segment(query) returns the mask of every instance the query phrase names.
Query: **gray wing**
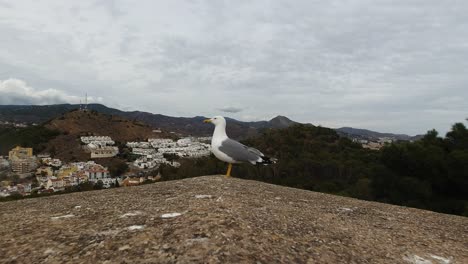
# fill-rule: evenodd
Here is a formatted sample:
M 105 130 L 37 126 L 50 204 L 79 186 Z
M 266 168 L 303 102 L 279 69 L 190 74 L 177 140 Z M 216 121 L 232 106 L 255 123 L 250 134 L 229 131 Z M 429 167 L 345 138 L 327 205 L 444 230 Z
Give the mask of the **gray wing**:
M 248 147 L 234 140 L 228 138 L 228 139 L 224 140 L 219 148 L 219 150 L 227 155 L 236 161 L 241 162 L 249 162 L 253 163 L 257 162 L 260 158 L 264 156 L 260 151 L 254 148 Z

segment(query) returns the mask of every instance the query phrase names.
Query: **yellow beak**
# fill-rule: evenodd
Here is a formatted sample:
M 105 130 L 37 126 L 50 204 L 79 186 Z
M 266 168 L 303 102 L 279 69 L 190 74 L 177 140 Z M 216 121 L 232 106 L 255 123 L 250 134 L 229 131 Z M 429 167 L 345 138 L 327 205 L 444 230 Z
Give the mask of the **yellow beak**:
M 211 119 L 206 119 L 202 122 L 207 123 L 211 123 Z

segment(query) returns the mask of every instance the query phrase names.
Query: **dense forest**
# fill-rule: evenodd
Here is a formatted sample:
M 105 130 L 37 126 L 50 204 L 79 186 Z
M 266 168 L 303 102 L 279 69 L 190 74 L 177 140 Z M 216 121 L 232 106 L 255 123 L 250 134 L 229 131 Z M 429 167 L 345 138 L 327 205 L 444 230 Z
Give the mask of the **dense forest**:
M 346 138 L 340 137 L 332 129 L 307 125 L 295 125 L 285 129 L 273 129 L 264 131 L 261 136 L 247 140 L 243 142 L 279 159 L 279 163 L 269 166 L 235 165 L 233 171 L 235 177 L 250 179 L 310 190 L 425 209 L 446 213 L 468 216 L 468 131 L 463 123 L 456 123 L 445 137 L 439 137 L 436 131 L 430 131 L 420 140 L 414 142 L 402 141 L 387 145 L 379 151 L 368 150 Z M 178 170 L 167 166 L 161 168 L 162 177 L 169 180 L 204 175 L 225 173 L 226 165 L 213 157 L 202 159 L 184 161 Z

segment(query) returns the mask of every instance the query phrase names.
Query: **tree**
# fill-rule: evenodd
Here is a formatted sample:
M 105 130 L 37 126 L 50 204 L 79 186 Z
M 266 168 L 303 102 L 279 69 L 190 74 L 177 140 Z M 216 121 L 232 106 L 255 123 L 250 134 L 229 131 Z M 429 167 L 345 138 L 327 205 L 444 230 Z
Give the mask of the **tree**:
M 93 189 L 97 190 L 101 190 L 103 187 L 103 182 L 100 180 L 98 180 L 94 185 Z
M 164 153 L 163 156 L 165 159 L 171 162 L 179 159 L 179 156 L 176 154 L 168 153 Z
M 441 212 L 468 215 L 468 195 L 466 191 L 468 187 L 468 131 L 462 123 L 457 123 L 452 126 L 452 130 L 447 133 L 445 138 L 440 138 L 435 130 L 429 131 L 420 141 L 412 142 L 401 142 L 384 147 L 381 152 L 381 160 L 385 167 L 380 173 L 375 175 L 373 183 L 375 194 L 378 200 L 410 206 L 435 210 Z
M 53 145 L 50 150 L 49 152 L 50 152 L 51 157 L 55 157 L 56 155 L 56 147 Z
M 11 177 L 11 179 L 14 184 L 18 184 L 20 179 L 19 175 L 15 174 L 14 173 Z
M 121 160 L 114 160 L 109 166 L 109 171 L 111 175 L 115 176 L 119 176 L 126 172 L 127 171 L 129 167 L 127 163 Z
M 462 123 L 456 123 L 452 126 L 452 130 L 447 133 L 446 138 L 451 148 L 464 149 L 468 149 L 468 131 L 464 124 Z

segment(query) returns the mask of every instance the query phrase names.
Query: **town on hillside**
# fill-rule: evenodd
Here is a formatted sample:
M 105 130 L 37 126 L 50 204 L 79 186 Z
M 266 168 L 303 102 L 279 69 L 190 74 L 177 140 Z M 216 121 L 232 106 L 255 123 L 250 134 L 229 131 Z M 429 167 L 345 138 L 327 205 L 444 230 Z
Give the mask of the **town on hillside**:
M 389 137 L 373 138 L 365 138 L 361 137 L 351 137 L 352 141 L 356 143 L 361 144 L 362 147 L 365 148 L 373 150 L 378 150 L 385 146 L 386 144 L 390 144 L 393 142 L 397 141 L 397 139 Z
M 146 141 L 138 142 L 128 142 L 124 145 L 131 150 L 130 156 L 134 157 L 131 161 L 127 161 L 128 171 L 118 175 L 111 175 L 109 168 L 95 162 L 96 159 L 117 157 L 120 153 L 119 147 L 115 146 L 115 142 L 110 136 L 81 136 L 80 140 L 84 151 L 89 153 L 89 160 L 83 161 L 65 162 L 48 154 L 34 154 L 32 148 L 18 146 L 10 150 L 8 156 L 0 156 L 0 197 L 21 196 L 28 196 L 34 194 L 55 193 L 60 192 L 118 187 L 123 186 L 131 186 L 159 180 L 161 176 L 158 170 L 162 164 L 175 167 L 180 167 L 179 159 L 204 157 L 210 155 L 210 137 L 187 137 L 176 140 L 165 138 L 151 138 Z

